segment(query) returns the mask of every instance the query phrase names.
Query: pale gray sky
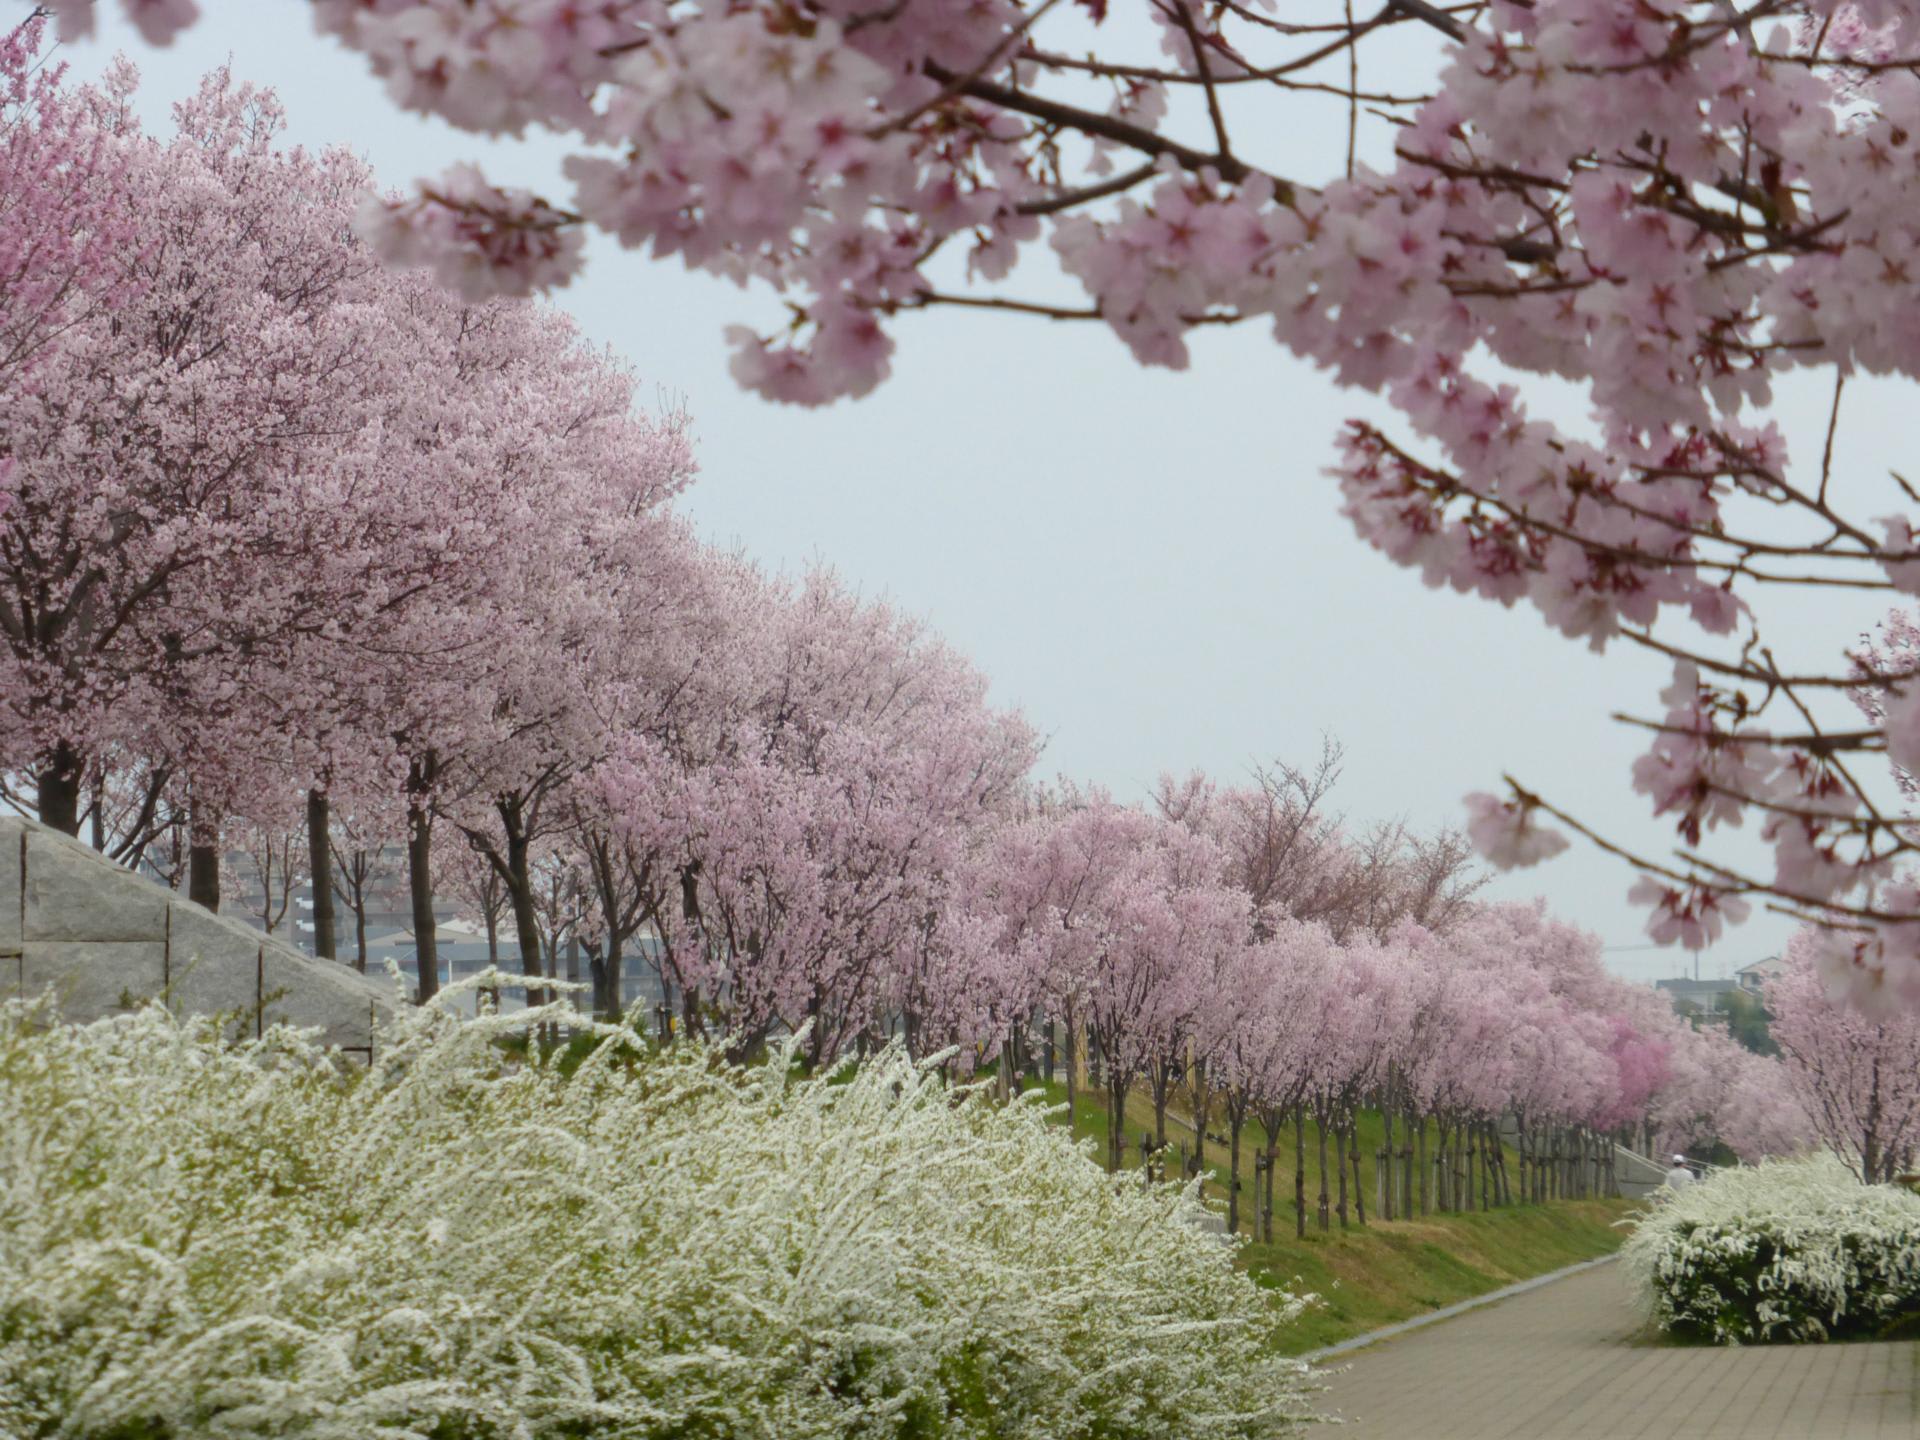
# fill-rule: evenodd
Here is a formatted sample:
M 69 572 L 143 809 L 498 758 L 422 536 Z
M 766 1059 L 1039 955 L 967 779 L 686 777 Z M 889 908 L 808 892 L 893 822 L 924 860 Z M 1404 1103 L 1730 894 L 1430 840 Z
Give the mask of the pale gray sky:
M 1189 372 L 1143 371 L 1105 330 L 941 311 L 903 323 L 894 377 L 870 398 L 819 412 L 777 408 L 739 392 L 725 372 L 724 324 L 776 324 L 773 300 L 596 241 L 587 278 L 555 298 L 594 337 L 628 356 L 648 384 L 683 398 L 694 416 L 703 476 L 683 504 L 705 534 L 779 568 L 824 559 L 863 589 L 926 617 L 991 675 L 997 700 L 1020 706 L 1051 739 L 1044 766 L 1139 798 L 1162 769 L 1239 777 L 1254 761 L 1312 758 L 1325 731 L 1347 747 L 1339 804 L 1355 820 L 1400 816 L 1421 827 L 1458 822 L 1460 797 L 1511 772 L 1618 837 L 1659 854 L 1669 839 L 1626 786 L 1639 741 L 1606 718 L 1612 709 L 1651 707 L 1665 670 L 1639 654 L 1596 657 L 1548 632 L 1535 615 L 1435 591 L 1363 546 L 1337 512 L 1337 490 L 1322 474 L 1339 421 L 1371 410 L 1249 327 L 1200 335 Z M 100 39 L 65 52 L 79 75 L 94 75 L 122 47 L 145 75 L 140 102 L 155 128 L 203 72 L 230 59 L 236 75 L 279 91 L 297 143 L 346 145 L 368 157 L 384 184 L 401 186 L 460 160 L 479 160 L 494 178 L 564 194 L 555 145 L 491 143 L 397 111 L 357 57 L 313 37 L 299 0 L 202 0 L 207 18 L 168 51 L 149 50 L 110 11 Z M 1624 867 L 1578 844 L 1566 857 L 1495 884 L 1500 896 L 1544 895 L 1559 913 L 1600 933 L 1618 972 L 1641 979 L 1679 971 L 1688 956 L 1647 949 Z M 1805 658 L 1822 662 L 1874 620 L 1877 607 L 1834 601 L 1799 623 Z M 1783 944 L 1784 922 L 1759 917 L 1703 958 L 1703 974 L 1734 968 Z M 1790 439 L 1816 463 L 1827 395 L 1804 387 L 1782 403 Z M 1884 437 L 1898 413 L 1886 394 L 1865 386 L 1849 394 L 1850 415 L 1882 416 Z M 1030 293 L 1058 285 L 1043 261 L 1023 267 Z M 1570 419 L 1579 411 L 1534 386 L 1529 398 Z M 1292 131 L 1282 148 L 1338 142 Z

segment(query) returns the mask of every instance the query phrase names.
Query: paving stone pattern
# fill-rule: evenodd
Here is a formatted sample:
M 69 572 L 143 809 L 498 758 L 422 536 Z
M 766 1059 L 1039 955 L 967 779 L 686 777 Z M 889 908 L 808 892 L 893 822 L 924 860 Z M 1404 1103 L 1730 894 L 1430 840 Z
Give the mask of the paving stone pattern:
M 1342 1357 L 1321 1405 L 1349 1422 L 1325 1433 L 1336 1440 L 1743 1440 L 1911 1440 L 1920 1435 L 1920 1341 L 1728 1348 L 1669 1346 L 1647 1341 L 1617 1266 L 1603 1266 Z
M 250 1034 L 279 1021 L 318 1027 L 326 1043 L 369 1054 L 376 1018 L 391 1010 L 391 988 L 338 962 L 315 960 L 233 918 L 220 916 L 114 863 L 61 832 L 16 818 L 0 816 L 0 993 L 32 997 L 51 989 L 63 1017 L 83 1023 L 159 996 L 180 1013 L 225 1015 L 237 1031 Z

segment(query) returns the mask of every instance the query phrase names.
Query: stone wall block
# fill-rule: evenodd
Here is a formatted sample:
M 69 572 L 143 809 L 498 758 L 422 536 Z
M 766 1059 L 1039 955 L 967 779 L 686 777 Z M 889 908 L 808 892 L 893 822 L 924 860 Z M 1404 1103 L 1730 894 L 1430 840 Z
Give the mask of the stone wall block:
M 37 824 L 27 830 L 23 941 L 30 946 L 38 942 L 153 942 L 162 939 L 169 893 L 153 882 L 121 868 L 82 843 Z
M 222 1015 L 229 1035 L 250 1038 L 259 1028 L 281 1021 L 319 1030 L 325 1042 L 362 1051 L 371 1044 L 372 1018 L 391 1012 L 392 988 L 336 962 L 315 960 L 237 919 L 219 916 L 116 864 L 69 836 L 19 819 L 0 819 L 0 996 L 37 996 L 51 986 L 62 1017 L 79 1024 L 161 997 L 179 1015 Z
M 158 939 L 133 942 L 65 941 L 30 943 L 18 963 L 19 984 L 25 997 L 31 999 L 51 987 L 62 1017 L 81 1023 L 133 1008 L 160 994 L 164 986 L 165 948 Z
M 221 1015 L 232 1021 L 225 1029 L 229 1035 L 250 1037 L 254 1034 L 259 985 L 259 951 L 264 938 L 260 933 L 221 918 L 195 903 L 174 899 L 168 917 L 168 1003 L 177 1015 Z
M 9 817 L 0 817 L 0 957 L 18 954 L 22 943 L 22 861 L 26 827 L 22 821 Z
M 362 975 L 342 963 L 317 960 L 274 945 L 265 954 L 266 1022 L 320 1028 L 324 1043 L 358 1050 L 371 1045 L 374 1015 L 384 1016 L 392 1010 L 392 988 Z
M 370 1044 L 371 1016 L 391 1011 L 391 990 L 339 963 L 312 959 L 240 922 L 218 916 L 193 903 L 176 899 L 172 905 L 170 943 L 171 1003 L 177 1014 L 219 1014 L 231 1017 L 230 1032 L 250 1036 L 275 1022 L 318 1028 L 325 1043 L 360 1049 Z

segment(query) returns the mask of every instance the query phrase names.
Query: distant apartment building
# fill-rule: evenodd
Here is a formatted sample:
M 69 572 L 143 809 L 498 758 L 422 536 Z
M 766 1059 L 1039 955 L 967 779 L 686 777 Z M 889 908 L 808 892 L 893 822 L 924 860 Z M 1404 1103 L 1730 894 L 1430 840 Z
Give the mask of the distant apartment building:
M 1743 989 L 1736 979 L 1705 979 L 1674 978 L 1655 981 L 1656 988 L 1667 996 L 1676 1009 L 1688 1015 L 1705 1019 L 1724 1019 L 1729 1009 L 1729 998 Z

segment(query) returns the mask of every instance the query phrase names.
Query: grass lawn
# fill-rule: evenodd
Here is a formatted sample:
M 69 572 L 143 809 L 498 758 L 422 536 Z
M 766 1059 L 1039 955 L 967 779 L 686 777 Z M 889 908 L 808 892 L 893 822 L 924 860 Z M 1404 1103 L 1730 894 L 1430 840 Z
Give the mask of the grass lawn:
M 1319 1180 L 1317 1135 L 1309 1121 L 1305 1145 L 1309 1234 L 1303 1241 L 1293 1238 L 1293 1130 L 1281 1129 L 1274 1244 L 1246 1243 L 1241 1260 L 1258 1281 L 1318 1293 L 1323 1304 L 1301 1317 L 1286 1347 L 1291 1354 L 1308 1351 L 1615 1250 L 1625 1237 L 1613 1224 L 1632 1208 L 1631 1202 L 1615 1200 L 1558 1201 L 1382 1224 L 1374 1218 L 1376 1187 L 1374 1152 L 1382 1145 L 1382 1117 L 1372 1112 L 1361 1115 L 1358 1128 L 1368 1225 L 1320 1232 L 1315 1217 Z M 1080 1095 L 1075 1133 L 1095 1143 L 1095 1156 L 1104 1158 L 1107 1117 L 1102 1095 Z M 1249 1124 L 1242 1137 L 1242 1234 L 1254 1226 L 1254 1158 L 1263 1138 L 1258 1126 Z M 1137 1091 L 1127 1105 L 1128 1167 L 1139 1165 L 1138 1139 L 1153 1132 L 1150 1097 Z M 1207 1192 L 1223 1202 L 1227 1175 L 1225 1148 L 1209 1142 Z M 1194 1141 L 1184 1102 L 1170 1107 L 1168 1141 Z M 1050 1100 L 1065 1102 L 1065 1086 L 1047 1086 Z M 1224 1135 L 1225 1118 L 1216 1113 L 1207 1129 Z
M 1615 1250 L 1625 1235 L 1612 1224 L 1633 1207 L 1625 1200 L 1592 1200 L 1516 1206 L 1479 1213 L 1376 1224 L 1323 1234 L 1311 1228 L 1304 1242 L 1289 1235 L 1271 1245 L 1247 1244 L 1242 1258 L 1257 1280 L 1317 1293 L 1323 1304 L 1302 1316 L 1289 1338 L 1288 1353 L 1305 1352 Z

